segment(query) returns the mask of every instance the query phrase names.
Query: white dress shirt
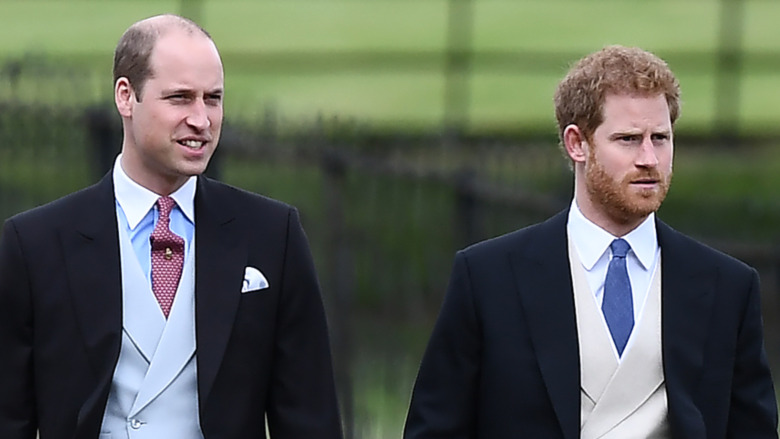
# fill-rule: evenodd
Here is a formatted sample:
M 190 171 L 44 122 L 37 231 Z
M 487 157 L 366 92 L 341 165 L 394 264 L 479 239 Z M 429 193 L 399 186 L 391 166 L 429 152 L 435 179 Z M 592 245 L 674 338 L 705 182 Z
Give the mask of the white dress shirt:
M 628 242 L 631 248 L 626 257 L 626 264 L 632 289 L 634 321 L 638 323 L 649 290 L 651 279 L 660 256 L 660 248 L 657 242 L 654 213 L 650 214 L 639 226 L 624 236 L 616 237 L 589 220 L 583 215 L 575 201 L 573 201 L 569 213 L 567 225 L 567 232 L 574 245 L 586 274 L 588 284 L 595 297 L 597 305 L 601 307 L 607 269 L 612 256 L 610 245 L 614 239 L 623 238 Z

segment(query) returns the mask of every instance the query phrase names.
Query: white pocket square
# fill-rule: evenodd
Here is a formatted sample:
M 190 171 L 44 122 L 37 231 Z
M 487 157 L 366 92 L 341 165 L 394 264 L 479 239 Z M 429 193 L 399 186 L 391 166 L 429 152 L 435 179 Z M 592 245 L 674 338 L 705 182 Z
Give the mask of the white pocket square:
M 250 266 L 246 266 L 242 289 L 241 292 L 244 293 L 262 289 L 268 288 L 269 286 L 268 282 L 264 275 L 256 268 Z

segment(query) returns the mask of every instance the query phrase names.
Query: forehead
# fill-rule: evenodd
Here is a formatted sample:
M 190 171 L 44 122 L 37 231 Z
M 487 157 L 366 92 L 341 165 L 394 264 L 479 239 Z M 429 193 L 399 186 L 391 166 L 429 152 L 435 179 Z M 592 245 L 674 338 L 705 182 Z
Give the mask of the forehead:
M 208 89 L 223 87 L 223 69 L 220 57 L 215 45 L 209 38 L 197 32 L 189 32 L 182 30 L 174 29 L 166 32 L 157 39 L 150 58 L 150 65 L 153 75 L 149 80 L 165 83 L 174 83 L 178 86 L 185 86 Z
M 610 129 L 645 128 L 670 130 L 671 121 L 668 103 L 665 96 L 661 94 L 646 96 L 642 96 L 623 94 L 609 94 L 605 98 L 603 109 L 603 120 L 602 127 Z

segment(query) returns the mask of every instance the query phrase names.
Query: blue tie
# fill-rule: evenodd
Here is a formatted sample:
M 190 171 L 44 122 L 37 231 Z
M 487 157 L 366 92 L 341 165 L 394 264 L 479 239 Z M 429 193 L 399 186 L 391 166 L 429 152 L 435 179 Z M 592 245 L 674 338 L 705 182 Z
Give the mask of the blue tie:
M 634 324 L 632 290 L 626 266 L 626 255 L 631 246 L 623 239 L 615 239 L 610 245 L 613 255 L 608 268 L 605 283 L 602 310 L 619 355 L 622 356 Z

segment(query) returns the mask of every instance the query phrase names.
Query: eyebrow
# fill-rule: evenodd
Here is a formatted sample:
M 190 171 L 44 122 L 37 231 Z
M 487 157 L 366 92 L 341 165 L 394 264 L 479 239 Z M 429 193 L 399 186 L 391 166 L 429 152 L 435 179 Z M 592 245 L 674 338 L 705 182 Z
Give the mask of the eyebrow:
M 659 130 L 655 130 L 651 131 L 651 136 L 660 135 L 662 135 L 671 138 L 672 136 L 672 131 L 670 130 L 665 129 L 661 129 Z
M 640 136 L 644 133 L 640 130 L 618 130 L 620 131 L 615 131 L 610 134 L 609 137 L 610 139 L 614 139 L 622 137 L 631 136 Z
M 609 138 L 617 138 L 627 136 L 636 136 L 645 134 L 643 130 L 620 130 L 614 132 L 610 134 Z M 657 130 L 651 130 L 650 133 L 651 136 L 656 135 L 662 135 L 671 136 L 672 132 L 671 130 L 663 129 Z
M 175 88 L 173 89 L 165 89 L 161 91 L 161 95 L 182 94 L 194 94 L 197 92 L 193 89 L 189 88 Z M 204 94 L 211 95 L 217 94 L 221 95 L 225 93 L 223 88 L 216 88 L 211 90 L 204 92 Z

